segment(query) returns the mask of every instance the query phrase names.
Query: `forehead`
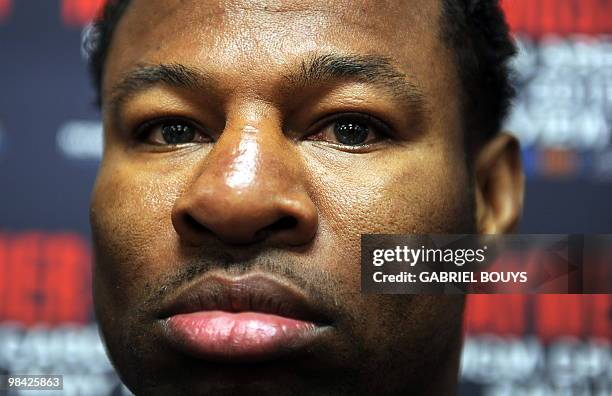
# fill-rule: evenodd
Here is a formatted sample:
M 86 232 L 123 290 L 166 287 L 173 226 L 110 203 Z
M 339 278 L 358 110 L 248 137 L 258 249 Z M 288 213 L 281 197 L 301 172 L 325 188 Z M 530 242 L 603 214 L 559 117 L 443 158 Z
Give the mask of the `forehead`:
M 375 54 L 387 57 L 402 67 L 410 68 L 410 74 L 422 74 L 420 79 L 427 79 L 427 74 L 437 73 L 437 78 L 443 78 L 447 50 L 438 37 L 440 6 L 439 1 L 425 0 L 381 1 L 308 1 L 212 1 L 190 0 L 133 0 L 117 27 L 108 56 L 105 75 L 111 80 L 138 64 L 173 62 L 203 66 L 226 73 L 235 72 L 235 76 L 262 74 L 274 74 L 278 66 L 290 64 L 311 52 L 338 52 L 348 54 Z
M 391 45 L 408 37 L 421 35 L 427 31 L 436 31 L 438 26 L 439 2 L 435 0 L 398 0 L 394 1 L 372 0 L 278 0 L 274 1 L 266 0 L 249 1 L 241 0 L 226 1 L 220 0 L 132 0 L 125 19 L 135 18 L 132 22 L 127 22 L 131 34 L 138 35 L 145 33 L 149 36 L 166 35 L 172 32 L 198 34 L 202 37 L 231 33 L 254 40 L 261 38 L 260 34 L 265 34 L 270 39 L 273 34 L 282 32 L 284 38 L 294 37 L 309 38 L 313 40 L 333 35 L 341 39 L 368 39 Z

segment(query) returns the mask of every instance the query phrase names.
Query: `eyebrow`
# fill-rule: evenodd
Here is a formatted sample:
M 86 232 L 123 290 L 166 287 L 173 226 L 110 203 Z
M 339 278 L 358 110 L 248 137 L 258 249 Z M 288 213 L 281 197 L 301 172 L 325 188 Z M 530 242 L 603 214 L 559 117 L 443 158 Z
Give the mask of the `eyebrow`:
M 140 64 L 138 67 L 126 74 L 121 81 L 112 88 L 110 92 L 110 99 L 108 103 L 109 110 L 114 120 L 117 119 L 120 111 L 120 107 L 130 98 L 135 95 L 159 85 L 165 85 L 171 87 L 195 90 L 196 89 L 211 89 L 212 78 L 202 71 L 194 68 L 179 64 L 170 64 L 144 65 Z
M 393 66 L 389 58 L 377 55 L 315 54 L 301 61 L 298 68 L 288 67 L 286 72 L 282 75 L 288 86 L 282 89 L 292 92 L 296 89 L 344 79 L 352 80 L 377 86 L 386 90 L 396 100 L 400 102 L 408 102 L 416 113 L 424 114 L 427 107 L 425 97 L 418 85 L 410 81 L 406 74 Z M 214 77 L 200 69 L 180 64 L 168 64 L 146 65 L 140 64 L 133 70 L 127 73 L 110 91 L 109 110 L 112 118 L 118 120 L 122 104 L 134 95 L 160 85 L 191 90 L 203 90 L 209 92 L 218 92 Z
M 307 86 L 327 81 L 332 81 L 340 79 L 352 79 L 359 82 L 375 85 L 388 90 L 390 94 L 402 100 L 425 107 L 425 96 L 417 84 L 411 82 L 407 75 L 392 65 L 390 58 L 377 55 L 352 55 L 330 54 L 319 54 L 302 61 L 298 72 L 291 71 L 284 76 L 292 85 Z

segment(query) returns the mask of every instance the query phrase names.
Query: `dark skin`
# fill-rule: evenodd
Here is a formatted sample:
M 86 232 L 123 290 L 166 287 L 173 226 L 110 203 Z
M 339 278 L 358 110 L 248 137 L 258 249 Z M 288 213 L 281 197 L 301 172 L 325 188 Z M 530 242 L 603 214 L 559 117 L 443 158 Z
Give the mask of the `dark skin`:
M 370 1 L 269 1 L 168 1 L 134 0 L 119 23 L 108 56 L 103 82 L 104 156 L 92 197 L 91 218 L 95 249 L 94 292 L 96 314 L 112 360 L 123 380 L 137 394 L 450 394 L 456 388 L 464 298 L 455 296 L 416 296 L 364 295 L 360 294 L 359 241 L 361 233 L 504 233 L 514 229 L 522 207 L 523 179 L 515 138 L 503 133 L 478 144 L 472 157 L 466 158 L 459 100 L 461 92 L 451 52 L 439 38 L 440 3 L 426 0 L 381 3 Z M 209 273 L 230 277 L 259 272 L 282 280 L 314 300 L 333 319 L 331 336 L 304 353 L 264 363 L 217 363 L 187 356 L 162 342 L 156 308 L 168 296 Z M 343 128 L 354 133 L 349 137 L 336 133 Z

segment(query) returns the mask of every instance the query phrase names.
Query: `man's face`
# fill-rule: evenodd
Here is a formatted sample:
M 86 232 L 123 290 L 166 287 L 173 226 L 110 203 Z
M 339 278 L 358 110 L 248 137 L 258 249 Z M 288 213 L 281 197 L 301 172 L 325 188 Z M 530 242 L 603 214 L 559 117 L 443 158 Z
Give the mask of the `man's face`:
M 399 1 L 181 1 L 134 0 L 122 18 L 115 33 L 105 69 L 103 92 L 105 152 L 92 199 L 91 216 L 96 256 L 94 287 L 96 313 L 112 360 L 127 385 L 139 394 L 209 394 L 245 392 L 335 394 L 415 392 L 453 384 L 456 373 L 463 299 L 451 297 L 361 295 L 360 290 L 360 233 L 467 233 L 475 231 L 474 201 L 464 150 L 459 103 L 460 90 L 451 54 L 440 38 L 440 3 L 427 0 Z

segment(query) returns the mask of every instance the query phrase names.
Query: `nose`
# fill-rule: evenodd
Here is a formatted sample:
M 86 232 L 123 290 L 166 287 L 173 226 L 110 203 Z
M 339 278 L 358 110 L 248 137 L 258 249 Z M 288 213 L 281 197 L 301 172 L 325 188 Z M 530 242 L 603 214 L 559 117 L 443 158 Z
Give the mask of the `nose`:
M 266 240 L 293 246 L 305 244 L 313 238 L 317 230 L 318 218 L 317 210 L 303 184 L 302 168 L 291 154 L 292 144 L 277 134 L 272 134 L 251 126 L 246 126 L 237 131 L 225 131 L 199 167 L 197 176 L 175 203 L 172 213 L 172 223 L 180 238 L 191 245 L 201 245 L 213 236 L 229 244 L 248 244 Z

